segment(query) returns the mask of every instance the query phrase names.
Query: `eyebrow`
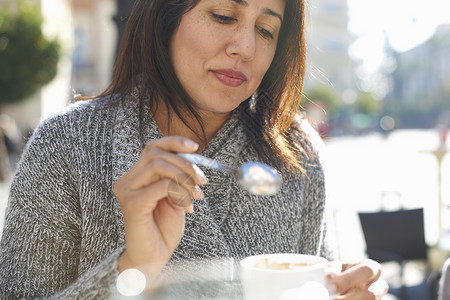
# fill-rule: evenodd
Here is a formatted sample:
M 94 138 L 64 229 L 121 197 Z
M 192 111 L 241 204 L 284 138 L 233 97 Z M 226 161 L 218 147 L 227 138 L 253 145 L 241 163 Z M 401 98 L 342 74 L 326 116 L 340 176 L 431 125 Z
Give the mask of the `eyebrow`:
M 264 8 L 264 13 L 278 18 L 282 23 L 283 21 L 283 19 L 281 15 L 274 11 L 268 8 L 266 8 L 265 10 Z
M 283 17 L 278 13 L 268 8 L 265 8 L 264 11 L 264 13 L 278 18 L 281 22 L 283 21 Z M 234 2 L 240 5 L 244 6 L 248 6 L 248 2 L 244 0 L 231 0 Z

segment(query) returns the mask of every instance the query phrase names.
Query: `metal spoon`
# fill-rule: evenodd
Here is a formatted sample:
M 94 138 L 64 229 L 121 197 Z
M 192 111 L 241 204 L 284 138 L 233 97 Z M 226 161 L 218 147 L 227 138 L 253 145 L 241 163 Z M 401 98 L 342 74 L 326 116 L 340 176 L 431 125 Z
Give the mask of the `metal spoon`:
M 253 161 L 244 163 L 239 167 L 235 167 L 224 163 L 198 154 L 184 153 L 178 153 L 178 155 L 186 159 L 192 163 L 226 172 L 234 175 L 242 187 L 249 191 L 252 195 L 259 195 L 263 196 L 276 194 L 279 190 L 282 182 L 281 176 L 274 168 L 262 163 Z

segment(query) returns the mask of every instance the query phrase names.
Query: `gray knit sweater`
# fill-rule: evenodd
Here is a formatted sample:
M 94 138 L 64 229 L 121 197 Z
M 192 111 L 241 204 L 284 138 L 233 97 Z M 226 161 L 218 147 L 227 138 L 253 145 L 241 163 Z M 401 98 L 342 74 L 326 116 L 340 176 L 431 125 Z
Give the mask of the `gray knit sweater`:
M 0 249 L 0 299 L 33 298 L 80 299 L 108 299 L 114 295 L 117 276 L 117 259 L 124 249 L 124 234 L 121 210 L 112 188 L 114 182 L 128 171 L 138 159 L 144 145 L 151 140 L 161 138 L 162 135 L 149 112 L 148 106 L 138 107 L 136 96 L 131 96 L 125 104 L 105 109 L 98 109 L 106 100 L 85 101 L 72 105 L 63 112 L 42 122 L 27 144 L 12 183 Z M 327 244 L 326 223 L 324 218 L 325 206 L 324 178 L 319 162 L 315 160 L 306 164 L 307 176 L 291 174 L 282 169 L 283 185 L 280 193 L 270 197 L 256 197 L 241 189 L 234 178 L 219 171 L 203 169 L 210 182 L 203 187 L 205 198 L 194 202 L 195 213 L 186 216 L 185 233 L 172 258 L 172 262 L 215 257 L 240 257 L 262 253 L 290 252 L 320 255 L 330 258 L 331 252 Z M 203 151 L 203 155 L 232 164 L 264 159 L 255 149 L 256 140 L 249 137 L 248 130 L 235 113 Z

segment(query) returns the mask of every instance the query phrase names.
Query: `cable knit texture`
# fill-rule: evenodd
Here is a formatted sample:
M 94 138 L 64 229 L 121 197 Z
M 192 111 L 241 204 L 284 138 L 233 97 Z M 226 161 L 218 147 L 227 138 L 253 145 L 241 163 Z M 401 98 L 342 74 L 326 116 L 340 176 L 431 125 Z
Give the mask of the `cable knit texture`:
M 12 183 L 0 249 L 0 299 L 31 298 L 80 299 L 110 299 L 116 295 L 117 259 L 125 247 L 122 215 L 118 201 L 112 191 L 113 183 L 127 172 L 137 161 L 144 145 L 151 140 L 161 138 L 162 134 L 150 114 L 148 105 L 138 106 L 137 95 L 132 94 L 123 105 L 103 109 L 106 99 L 100 99 L 73 104 L 64 111 L 42 122 L 27 144 Z M 317 159 L 305 163 L 307 175 L 288 173 L 273 161 L 264 161 L 280 169 L 283 177 L 283 186 L 278 194 L 268 197 L 259 197 L 251 195 L 241 188 L 233 177 L 219 171 L 203 168 L 210 183 L 203 187 L 205 198 L 194 203 L 195 213 L 186 216 L 185 233 L 172 258 L 171 265 L 203 258 L 233 257 L 238 258 L 254 254 L 284 252 L 313 254 L 331 258 L 332 254 L 328 246 L 325 218 L 325 196 L 323 172 Z M 252 160 L 265 160 L 254 148 L 258 140 L 249 138 L 251 129 L 245 127 L 235 112 L 203 151 L 203 155 L 231 164 L 238 164 Z

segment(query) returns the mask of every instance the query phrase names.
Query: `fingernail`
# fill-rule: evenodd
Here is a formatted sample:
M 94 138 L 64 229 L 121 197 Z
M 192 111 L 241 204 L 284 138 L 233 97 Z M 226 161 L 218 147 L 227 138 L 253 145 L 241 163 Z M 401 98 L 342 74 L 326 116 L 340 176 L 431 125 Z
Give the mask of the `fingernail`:
M 203 198 L 204 197 L 204 193 L 203 192 L 199 186 L 195 186 L 193 189 L 193 193 L 194 199 L 199 200 Z
M 331 282 L 326 282 L 325 285 L 326 289 L 327 289 L 329 294 L 332 295 L 338 294 L 337 293 L 337 288 L 336 284 L 335 284 Z
M 192 214 L 194 211 L 194 207 L 192 203 L 187 207 L 185 207 L 185 212 L 189 214 Z
M 191 140 L 187 139 L 186 140 L 185 138 L 184 143 L 185 146 L 193 151 L 194 151 L 198 150 L 199 146 L 199 145 Z
M 205 184 L 207 183 L 207 179 L 204 173 L 198 166 L 194 164 L 193 167 L 196 172 L 196 177 L 198 181 L 200 181 L 201 184 Z
M 337 286 L 334 281 L 336 274 L 332 273 L 328 273 L 330 274 L 326 274 L 325 281 L 325 286 L 327 289 L 330 295 L 338 294 L 337 293 L 338 291 Z

